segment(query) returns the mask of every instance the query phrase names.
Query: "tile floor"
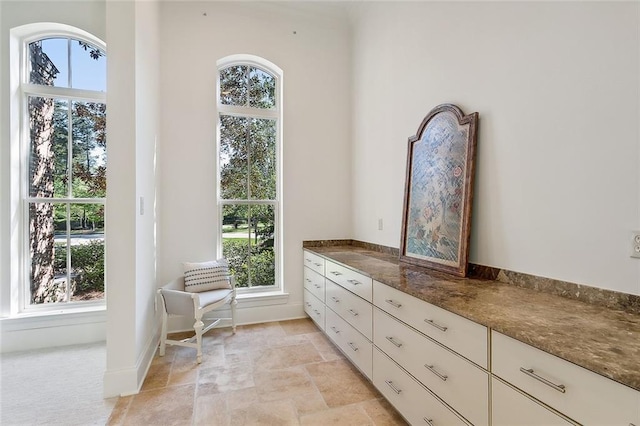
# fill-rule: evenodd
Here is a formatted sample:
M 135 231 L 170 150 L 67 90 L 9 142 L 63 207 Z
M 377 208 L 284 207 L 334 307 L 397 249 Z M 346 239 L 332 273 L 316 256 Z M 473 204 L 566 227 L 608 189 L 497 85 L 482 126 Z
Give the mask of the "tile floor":
M 234 336 L 228 328 L 210 330 L 203 340 L 203 361 L 199 366 L 196 362 L 194 349 L 168 345 L 165 357 L 155 357 L 139 394 L 119 398 L 109 420 L 108 425 L 326 425 L 405 425 L 406 423 L 369 382 L 341 353 L 309 319 L 303 319 L 244 326 L 239 326 Z

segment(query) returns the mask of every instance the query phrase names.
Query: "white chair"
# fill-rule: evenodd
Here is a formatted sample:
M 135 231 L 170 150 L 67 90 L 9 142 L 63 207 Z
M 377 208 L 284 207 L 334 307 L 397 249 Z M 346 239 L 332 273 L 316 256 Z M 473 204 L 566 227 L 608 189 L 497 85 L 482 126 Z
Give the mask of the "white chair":
M 237 306 L 235 279 L 230 276 L 231 289 L 218 289 L 194 293 L 184 291 L 184 277 L 177 278 L 158 290 L 162 304 L 162 328 L 160 346 L 160 356 L 164 356 L 166 345 L 177 345 L 197 349 L 197 362 L 202 363 L 202 335 L 218 324 L 221 320 L 231 320 L 232 331 L 235 335 L 236 329 L 235 315 Z M 188 339 L 178 340 L 167 339 L 167 324 L 169 316 L 186 316 L 195 320 L 193 327 L 196 335 Z M 205 314 L 229 303 L 231 310 L 231 317 L 204 318 Z M 205 327 L 204 321 L 212 322 Z

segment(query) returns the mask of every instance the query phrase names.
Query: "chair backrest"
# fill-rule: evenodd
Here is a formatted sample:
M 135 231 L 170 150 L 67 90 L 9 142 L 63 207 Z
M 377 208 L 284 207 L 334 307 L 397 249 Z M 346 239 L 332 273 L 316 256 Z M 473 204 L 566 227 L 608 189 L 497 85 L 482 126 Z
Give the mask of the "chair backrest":
M 185 291 L 184 278 L 184 276 L 180 276 L 163 286 L 163 288 L 171 290 Z

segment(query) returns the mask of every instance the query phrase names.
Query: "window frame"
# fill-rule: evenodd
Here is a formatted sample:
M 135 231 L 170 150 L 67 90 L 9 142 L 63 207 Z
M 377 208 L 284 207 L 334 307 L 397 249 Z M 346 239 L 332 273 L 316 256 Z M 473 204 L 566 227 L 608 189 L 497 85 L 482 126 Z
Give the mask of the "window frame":
M 14 69 L 12 86 L 16 87 L 16 96 L 12 96 L 12 104 L 16 103 L 18 132 L 17 147 L 19 162 L 17 175 L 13 174 L 12 181 L 18 183 L 18 196 L 19 204 L 16 208 L 19 217 L 17 248 L 15 252 L 20 253 L 17 264 L 18 270 L 12 272 L 12 300 L 11 313 L 16 314 L 36 314 L 41 313 L 75 311 L 106 307 L 107 290 L 105 285 L 104 298 L 97 300 L 60 302 L 35 304 L 31 304 L 30 273 L 31 263 L 29 247 L 29 206 L 33 203 L 50 203 L 54 205 L 89 204 L 97 204 L 106 207 L 106 197 L 86 198 L 74 198 L 69 191 L 66 197 L 31 197 L 29 189 L 30 134 L 29 121 L 29 97 L 41 97 L 53 99 L 66 99 L 69 103 L 69 112 L 73 101 L 91 102 L 107 104 L 107 92 L 65 87 L 47 86 L 29 83 L 29 44 L 46 38 L 65 38 L 92 44 L 107 54 L 106 44 L 100 39 L 85 31 L 64 24 L 40 23 L 27 25 L 19 28 L 19 35 L 13 40 L 12 47 L 12 59 L 18 59 L 17 64 L 18 69 Z M 105 226 L 104 237 L 104 249 L 106 254 L 107 234 Z M 70 214 L 67 207 L 67 227 L 69 226 Z M 68 144 L 71 144 L 72 132 L 69 132 Z M 72 163 L 69 163 L 69 174 L 72 170 Z M 67 236 L 67 245 L 71 244 Z
M 274 257 L 275 277 L 273 286 L 238 287 L 237 290 L 240 295 L 275 293 L 284 293 L 284 286 L 282 276 L 283 255 L 282 198 L 282 147 L 283 103 L 283 71 L 275 64 L 259 56 L 243 54 L 236 54 L 219 59 L 216 64 L 216 165 L 217 232 L 217 251 L 222 257 L 223 249 L 222 244 L 223 206 L 237 204 L 250 205 L 269 205 L 274 207 Z M 221 138 L 220 132 L 221 124 L 221 115 L 238 117 L 264 119 L 274 119 L 276 126 L 275 148 L 276 166 L 276 195 L 274 200 L 238 199 L 221 199 L 221 169 L 220 160 Z M 232 66 L 246 66 L 258 68 L 271 74 L 275 79 L 275 107 L 270 109 L 222 104 L 221 98 L 220 71 Z

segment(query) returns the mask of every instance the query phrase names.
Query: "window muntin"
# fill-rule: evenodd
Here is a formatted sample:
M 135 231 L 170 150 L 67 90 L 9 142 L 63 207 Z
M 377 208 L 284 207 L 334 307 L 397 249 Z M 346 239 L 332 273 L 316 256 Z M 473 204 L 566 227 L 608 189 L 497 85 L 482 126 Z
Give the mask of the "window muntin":
M 51 37 L 28 42 L 25 46 L 27 70 L 22 88 L 26 109 L 24 120 L 26 157 L 28 162 L 24 200 L 25 220 L 25 265 L 27 282 L 23 306 L 50 305 L 80 301 L 104 301 L 104 213 L 106 188 L 106 108 L 104 92 L 106 88 L 106 53 L 92 43 L 69 37 Z
M 277 74 L 255 64 L 234 63 L 219 69 L 219 89 L 218 108 L 219 112 L 218 153 L 220 221 L 220 231 L 223 255 L 229 260 L 231 269 L 235 276 L 238 287 L 254 290 L 271 290 L 279 288 L 279 228 L 278 221 L 280 214 L 279 182 L 280 178 L 279 165 L 280 112 L 281 108 L 277 94 L 279 81 Z

